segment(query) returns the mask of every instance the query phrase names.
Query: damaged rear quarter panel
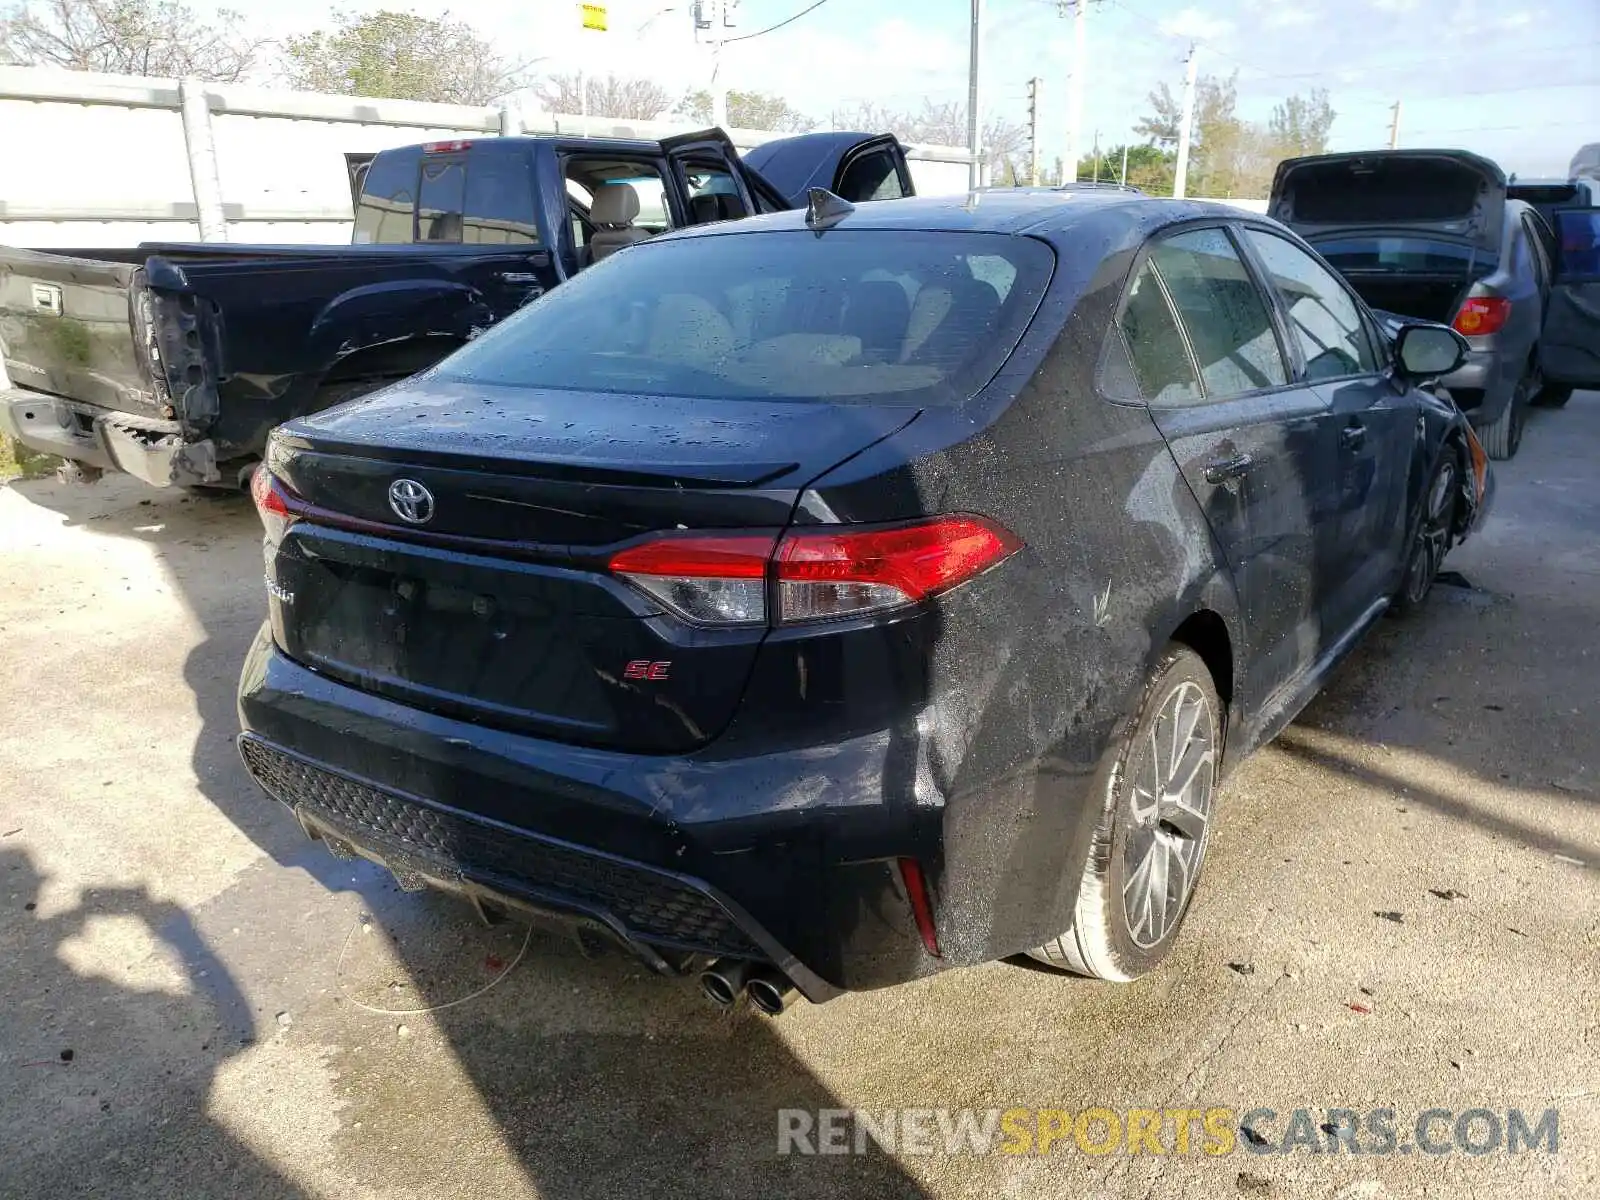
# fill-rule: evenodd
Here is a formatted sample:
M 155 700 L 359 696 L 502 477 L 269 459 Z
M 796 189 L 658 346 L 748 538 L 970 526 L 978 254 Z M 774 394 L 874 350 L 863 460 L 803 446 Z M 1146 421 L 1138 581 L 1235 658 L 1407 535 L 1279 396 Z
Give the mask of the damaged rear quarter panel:
M 905 684 L 920 690 L 929 718 L 890 734 L 889 767 L 914 773 L 916 801 L 909 822 L 936 822 L 944 858 L 933 873 L 940 903 L 941 945 L 951 963 L 975 963 L 1030 949 L 1068 928 L 1109 765 L 1107 755 L 1172 633 L 1191 614 L 1207 608 L 1235 631 L 1237 608 L 1231 578 L 1218 561 L 1209 527 L 1146 408 L 1102 399 L 1093 383 L 1102 343 L 1140 236 L 1133 234 L 1127 247 L 1082 269 L 1065 255 L 1028 334 L 996 380 L 962 409 L 929 410 L 899 434 L 816 483 L 817 496 L 843 521 L 887 521 L 918 513 L 973 512 L 995 518 L 1021 538 L 1025 548 L 984 577 L 947 595 L 914 634 L 928 646 L 925 676 Z

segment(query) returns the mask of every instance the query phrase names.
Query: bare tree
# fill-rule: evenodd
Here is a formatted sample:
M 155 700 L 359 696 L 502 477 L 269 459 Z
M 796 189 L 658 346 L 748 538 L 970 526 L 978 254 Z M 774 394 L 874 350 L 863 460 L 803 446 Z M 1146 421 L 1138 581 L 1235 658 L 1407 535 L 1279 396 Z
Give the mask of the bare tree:
M 674 104 L 674 96 L 654 80 L 607 75 L 603 77 L 583 76 L 583 88 L 588 100 L 587 112 L 591 115 L 622 119 L 651 120 L 671 110 Z M 580 96 L 578 74 L 550 76 L 536 85 L 541 101 L 550 111 L 571 114 L 583 112 Z
M 484 106 L 527 84 L 526 68 L 499 55 L 492 43 L 467 24 L 447 13 L 436 19 L 412 13 L 383 10 L 358 16 L 335 11 L 335 28 L 289 38 L 284 47 L 283 71 L 293 87 L 318 92 Z
M 817 121 L 796 109 L 781 97 L 772 94 L 729 90 L 726 100 L 729 124 L 737 128 L 796 133 L 808 132 L 816 127 Z M 680 103 L 676 113 L 698 123 L 709 124 L 711 120 L 712 100 L 709 91 L 694 91 Z
M 219 8 L 214 22 L 206 22 L 179 0 L 21 0 L 0 15 L 0 62 L 95 72 L 163 77 L 192 77 L 221 82 L 235 82 L 250 74 L 261 64 L 267 40 L 249 35 L 238 12 Z
M 834 128 L 875 132 L 888 130 L 905 142 L 951 146 L 966 146 L 968 137 L 966 107 L 958 102 L 933 103 L 925 100 L 919 113 L 898 111 L 864 101 L 851 110 L 835 110 L 831 118 Z M 1027 131 L 1019 124 L 990 115 L 983 123 L 983 158 L 996 182 L 1016 182 L 1018 169 L 1027 144 Z

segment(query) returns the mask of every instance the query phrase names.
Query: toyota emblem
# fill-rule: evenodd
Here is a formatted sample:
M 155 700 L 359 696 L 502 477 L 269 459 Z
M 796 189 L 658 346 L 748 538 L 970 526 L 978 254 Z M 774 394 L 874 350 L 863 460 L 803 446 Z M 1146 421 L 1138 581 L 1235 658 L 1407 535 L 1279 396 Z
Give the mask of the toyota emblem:
M 431 492 L 419 482 L 406 478 L 393 480 L 388 490 L 388 497 L 391 508 L 400 519 L 412 524 L 424 524 L 432 518 L 434 510 L 434 498 Z

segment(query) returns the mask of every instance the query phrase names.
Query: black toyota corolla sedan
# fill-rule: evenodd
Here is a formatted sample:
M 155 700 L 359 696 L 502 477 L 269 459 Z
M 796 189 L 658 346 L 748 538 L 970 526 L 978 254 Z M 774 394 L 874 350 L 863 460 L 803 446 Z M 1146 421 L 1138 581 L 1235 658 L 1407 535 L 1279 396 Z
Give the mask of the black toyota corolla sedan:
M 1348 286 L 1281 225 L 1231 209 L 1113 192 L 1023 193 L 850 205 L 821 193 L 810 209 L 661 236 L 586 271 L 419 377 L 276 430 L 253 486 L 266 534 L 267 621 L 240 679 L 241 751 L 255 779 L 336 853 L 380 861 L 407 887 L 439 886 L 467 896 L 487 916 L 518 908 L 603 930 L 661 972 L 699 970 L 709 996 L 779 1011 L 795 989 L 814 1001 L 1023 952 L 1103 980 L 1136 978 L 1167 954 L 1195 890 L 1225 771 L 1289 722 L 1376 616 L 1423 600 L 1446 551 L 1482 518 L 1490 484 L 1485 456 L 1458 410 L 1420 386 L 1460 364 L 1462 339 L 1438 324 L 1383 332 Z

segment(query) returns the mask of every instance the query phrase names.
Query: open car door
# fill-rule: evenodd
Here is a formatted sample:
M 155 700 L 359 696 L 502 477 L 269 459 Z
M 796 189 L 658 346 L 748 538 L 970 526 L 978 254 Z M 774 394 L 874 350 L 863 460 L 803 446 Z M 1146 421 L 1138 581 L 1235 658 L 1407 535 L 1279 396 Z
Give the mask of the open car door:
M 1564 387 L 1600 388 L 1600 208 L 1559 209 L 1553 213 L 1555 231 L 1554 277 L 1540 345 L 1541 364 L 1547 383 Z
M 663 139 L 660 143 L 663 153 L 670 163 L 684 202 L 689 225 L 740 218 L 759 212 L 781 211 L 789 206 L 766 182 L 746 167 L 731 139 L 718 127 Z
M 823 187 L 853 204 L 869 200 L 898 198 L 915 194 L 904 148 L 893 135 L 856 132 L 822 132 L 775 139 L 750 150 L 742 159 L 747 169 L 754 172 L 782 198 L 784 208 L 805 207 L 809 188 Z

